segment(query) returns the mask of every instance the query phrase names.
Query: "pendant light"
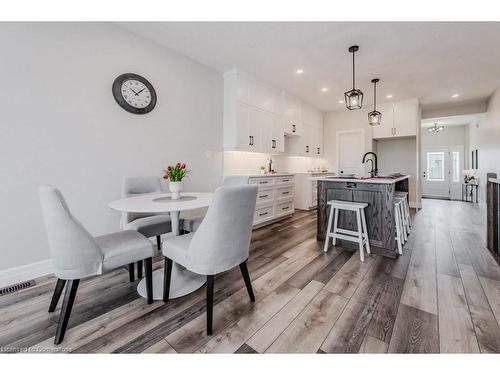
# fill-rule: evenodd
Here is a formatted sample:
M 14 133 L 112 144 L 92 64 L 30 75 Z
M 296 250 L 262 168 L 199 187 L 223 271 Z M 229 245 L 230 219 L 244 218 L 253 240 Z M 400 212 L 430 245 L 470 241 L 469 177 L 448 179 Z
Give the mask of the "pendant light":
M 429 133 L 438 133 L 444 131 L 444 126 L 442 125 L 438 125 L 438 124 L 436 121 L 433 126 L 432 126 L 427 129 Z
M 372 79 L 371 82 L 373 83 L 374 89 L 374 104 L 373 111 L 369 112 L 368 115 L 369 124 L 372 126 L 376 126 L 381 124 L 381 120 L 382 116 L 381 112 L 377 111 L 376 108 L 376 85 L 379 81 L 378 77 L 377 79 Z
M 360 90 L 355 88 L 355 52 L 359 50 L 359 46 L 352 46 L 347 50 L 352 53 L 353 65 L 353 72 L 352 70 L 353 78 L 353 86 L 352 90 L 345 92 L 345 99 L 346 107 L 350 110 L 361 109 L 363 100 L 363 92 Z

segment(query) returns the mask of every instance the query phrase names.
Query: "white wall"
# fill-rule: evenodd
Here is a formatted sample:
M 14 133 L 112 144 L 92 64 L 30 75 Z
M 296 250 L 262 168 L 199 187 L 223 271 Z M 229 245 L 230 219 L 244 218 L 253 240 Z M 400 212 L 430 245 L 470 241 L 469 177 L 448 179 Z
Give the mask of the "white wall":
M 418 201 L 416 197 L 417 166 L 416 153 L 417 146 L 415 137 L 410 138 L 386 139 L 377 141 L 377 154 L 378 158 L 379 174 L 382 175 L 399 172 L 401 173 L 410 175 L 409 192 L 409 200 L 413 206 L 417 205 Z
M 426 127 L 422 128 L 421 136 L 422 138 L 422 148 L 430 147 L 449 146 L 461 145 L 466 146 L 468 134 L 468 126 L 461 125 L 463 126 L 447 126 L 443 132 L 435 133 L 429 133 Z
M 365 129 L 365 152 L 373 151 L 372 128 L 368 123 L 368 119 L 367 114 L 373 109 L 365 107 L 359 110 L 350 111 L 346 109 L 343 110 L 327 112 L 324 116 L 324 145 L 325 155 L 324 157 L 327 163 L 328 170 L 337 172 L 336 167 L 337 160 L 336 149 L 336 132 L 357 129 Z
M 119 214 L 106 207 L 110 201 L 119 198 L 122 177 L 137 175 L 160 175 L 168 162 L 185 161 L 192 173 L 185 183 L 188 190 L 210 191 L 214 189 L 222 173 L 222 139 L 223 83 L 220 73 L 111 24 L 102 23 L 1 23 L 0 28 L 2 87 L 0 94 L 2 106 L 0 128 L 0 225 L 2 232 L 0 238 L 1 270 L 49 259 L 49 252 L 36 189 L 40 183 L 50 183 L 61 189 L 74 213 L 95 236 L 119 229 Z M 111 85 L 116 76 L 126 72 L 134 72 L 145 76 L 156 88 L 158 99 L 156 108 L 148 115 L 133 115 L 120 108 L 113 99 Z
M 470 151 L 478 148 L 479 168 L 477 172 L 479 177 L 480 191 L 480 200 L 485 201 L 486 173 L 493 172 L 500 176 L 500 88 L 498 88 L 489 99 L 486 113 L 483 121 L 481 118 L 477 123 L 469 125 L 469 152 L 468 158 L 470 158 Z

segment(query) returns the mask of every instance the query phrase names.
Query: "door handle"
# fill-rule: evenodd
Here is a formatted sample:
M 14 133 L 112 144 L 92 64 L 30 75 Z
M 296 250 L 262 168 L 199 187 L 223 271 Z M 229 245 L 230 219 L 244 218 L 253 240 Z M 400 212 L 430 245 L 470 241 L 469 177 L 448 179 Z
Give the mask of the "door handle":
M 296 131 L 296 125 L 292 124 L 292 132 L 295 133 Z

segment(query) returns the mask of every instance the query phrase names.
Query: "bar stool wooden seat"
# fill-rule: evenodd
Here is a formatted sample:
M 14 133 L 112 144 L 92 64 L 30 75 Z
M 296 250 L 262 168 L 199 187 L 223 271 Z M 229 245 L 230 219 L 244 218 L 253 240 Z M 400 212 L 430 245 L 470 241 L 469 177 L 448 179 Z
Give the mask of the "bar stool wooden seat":
M 360 260 L 364 261 L 364 245 L 366 248 L 366 252 L 370 255 L 370 248 L 364 208 L 365 208 L 369 205 L 365 203 L 346 201 L 332 200 L 327 202 L 330 207 L 328 222 L 324 247 L 324 252 L 328 251 L 330 237 L 332 240 L 332 245 L 335 246 L 337 238 L 340 239 L 357 243 L 359 244 Z M 355 231 L 344 229 L 338 227 L 338 217 L 340 209 L 341 210 L 351 211 L 356 213 L 357 231 Z M 332 221 L 333 223 L 333 231 L 332 228 Z

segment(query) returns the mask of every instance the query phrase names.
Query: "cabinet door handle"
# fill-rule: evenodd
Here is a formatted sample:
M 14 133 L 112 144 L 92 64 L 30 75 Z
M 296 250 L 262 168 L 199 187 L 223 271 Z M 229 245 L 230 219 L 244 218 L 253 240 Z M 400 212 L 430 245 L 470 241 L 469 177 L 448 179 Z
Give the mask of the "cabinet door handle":
M 263 212 L 265 213 L 260 213 L 259 216 L 263 216 L 268 214 L 268 212 Z
M 265 198 L 269 196 L 266 194 L 267 195 L 262 195 L 258 197 L 260 198 Z
M 309 153 L 309 146 L 306 146 L 306 153 Z
M 249 136 L 249 146 L 253 145 L 252 144 L 252 136 Z
M 272 148 L 275 149 L 276 147 L 276 140 L 272 140 Z
M 290 193 L 289 191 L 284 191 L 286 192 L 282 192 L 282 195 L 286 195 Z
M 290 208 L 288 205 L 287 207 L 283 207 L 282 210 L 286 210 Z
M 291 180 L 287 179 L 283 179 L 282 182 L 288 182 Z
M 320 153 L 320 149 L 318 146 L 317 151 L 318 156 Z
M 295 133 L 296 131 L 296 125 L 292 124 L 292 132 Z

